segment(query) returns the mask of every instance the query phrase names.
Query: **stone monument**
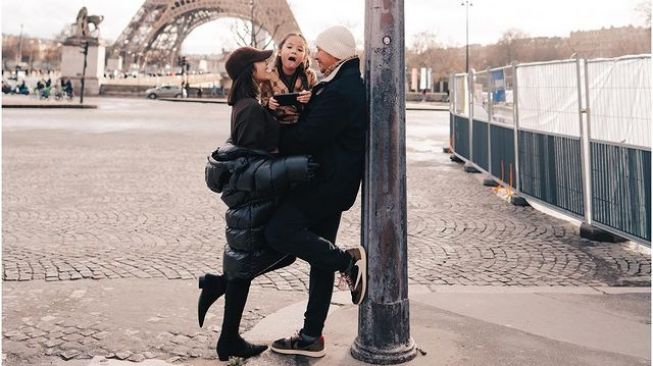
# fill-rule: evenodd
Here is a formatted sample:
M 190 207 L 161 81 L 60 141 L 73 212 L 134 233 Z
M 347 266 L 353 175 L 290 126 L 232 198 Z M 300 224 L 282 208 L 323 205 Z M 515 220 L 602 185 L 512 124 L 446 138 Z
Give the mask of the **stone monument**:
M 76 21 L 70 28 L 71 35 L 64 41 L 62 53 L 61 72 L 62 78 L 69 79 L 72 81 L 75 95 L 79 95 L 81 91 L 81 80 L 83 75 L 85 80 L 85 95 L 99 95 L 100 87 L 100 80 L 104 77 L 105 55 L 105 45 L 99 40 L 99 24 L 103 21 L 103 16 L 93 15 L 89 15 L 85 6 L 78 13 Z M 84 61 L 85 56 L 82 52 L 87 44 L 86 69 L 84 73 Z M 92 29 L 88 25 L 93 25 Z

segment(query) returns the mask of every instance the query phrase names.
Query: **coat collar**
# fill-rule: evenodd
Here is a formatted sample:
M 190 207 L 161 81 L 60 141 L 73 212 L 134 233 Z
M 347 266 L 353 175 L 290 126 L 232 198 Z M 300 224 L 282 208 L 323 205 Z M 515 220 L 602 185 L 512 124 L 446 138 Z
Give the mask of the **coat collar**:
M 360 60 L 357 56 L 342 63 L 319 83 L 326 83 L 330 82 L 338 77 L 342 75 L 347 75 L 351 74 L 355 71 L 356 72 L 360 72 Z

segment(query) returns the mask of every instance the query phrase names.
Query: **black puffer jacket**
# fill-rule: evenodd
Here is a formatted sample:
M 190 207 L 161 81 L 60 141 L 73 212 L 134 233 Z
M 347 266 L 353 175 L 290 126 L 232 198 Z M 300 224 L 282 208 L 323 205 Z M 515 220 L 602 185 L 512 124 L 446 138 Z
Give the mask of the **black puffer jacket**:
M 209 157 L 205 170 L 205 178 L 207 185 L 212 191 L 222 194 L 221 198 L 228 207 L 226 214 L 226 245 L 223 261 L 223 271 L 230 278 L 251 279 L 286 256 L 272 250 L 265 245 L 264 228 L 274 209 L 280 195 L 295 185 L 309 181 L 314 174 L 316 166 L 308 156 L 275 157 L 267 152 L 242 148 L 229 144 L 215 150 Z

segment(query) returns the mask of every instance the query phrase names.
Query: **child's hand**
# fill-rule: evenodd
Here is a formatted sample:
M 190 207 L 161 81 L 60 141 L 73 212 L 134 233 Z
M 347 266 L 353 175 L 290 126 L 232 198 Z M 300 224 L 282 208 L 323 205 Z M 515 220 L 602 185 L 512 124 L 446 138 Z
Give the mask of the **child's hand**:
M 304 104 L 307 104 L 309 101 L 312 95 L 311 91 L 301 91 L 299 96 L 297 98 L 298 101 Z
M 277 109 L 279 106 L 279 104 L 274 97 L 270 97 L 269 101 L 268 102 L 268 108 L 273 111 Z

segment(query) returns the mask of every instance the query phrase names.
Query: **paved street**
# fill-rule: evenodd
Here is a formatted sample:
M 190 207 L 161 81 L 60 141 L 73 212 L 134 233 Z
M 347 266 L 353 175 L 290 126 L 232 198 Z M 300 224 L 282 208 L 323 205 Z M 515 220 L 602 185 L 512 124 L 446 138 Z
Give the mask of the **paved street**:
M 196 277 L 205 272 L 219 272 L 224 241 L 224 205 L 206 188 L 202 177 L 206 155 L 228 137 L 230 111 L 226 105 L 164 102 L 134 99 L 91 99 L 97 110 L 3 110 L 2 212 L 3 258 L 3 351 L 12 364 L 33 364 L 47 355 L 76 359 L 108 354 L 137 361 L 146 358 L 173 359 L 214 358 L 214 339 L 221 315 L 217 304 L 209 328 L 198 332 L 196 321 Z M 480 176 L 466 174 L 442 152 L 442 144 L 448 141 L 449 112 L 407 111 L 409 276 L 410 285 L 431 289 L 447 286 L 563 286 L 567 287 L 650 286 L 650 255 L 627 249 L 625 244 L 598 243 L 579 238 L 577 227 L 528 207 L 514 207 L 480 183 Z M 292 266 L 257 278 L 243 326 L 247 330 L 268 314 L 306 297 L 308 266 L 300 260 Z M 337 243 L 342 246 L 358 245 L 360 221 L 360 199 L 354 208 L 344 215 Z

